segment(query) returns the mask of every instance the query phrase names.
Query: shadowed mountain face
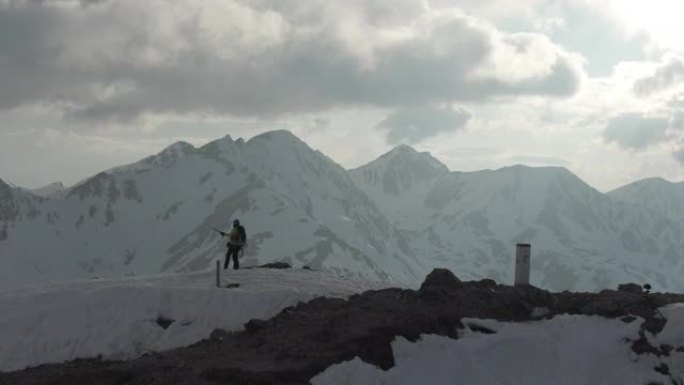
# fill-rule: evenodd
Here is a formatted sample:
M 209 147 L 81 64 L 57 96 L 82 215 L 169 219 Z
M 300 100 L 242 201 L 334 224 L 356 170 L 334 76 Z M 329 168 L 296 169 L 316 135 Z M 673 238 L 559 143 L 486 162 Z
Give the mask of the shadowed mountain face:
M 225 253 L 225 241 L 211 228 L 227 229 L 235 217 L 246 225 L 249 241 L 242 264 L 246 266 L 278 261 L 356 276 L 414 285 L 433 267 L 448 267 L 467 279 L 493 278 L 505 282 L 511 282 L 516 242 L 532 243 L 532 284 L 551 289 L 599 290 L 626 281 L 649 282 L 657 289 L 684 291 L 682 258 L 684 215 L 673 215 L 684 200 L 673 188 L 627 188 L 603 195 L 563 168 L 531 168 L 518 165 L 498 170 L 464 173 L 452 171 L 427 153 L 421 153 L 402 145 L 363 167 L 348 172 L 286 131 L 273 131 L 245 141 L 225 137 L 198 148 L 181 141 L 137 163 L 105 171 L 69 189 L 43 198 L 0 182 L 0 287 L 56 280 L 98 276 L 205 270 Z

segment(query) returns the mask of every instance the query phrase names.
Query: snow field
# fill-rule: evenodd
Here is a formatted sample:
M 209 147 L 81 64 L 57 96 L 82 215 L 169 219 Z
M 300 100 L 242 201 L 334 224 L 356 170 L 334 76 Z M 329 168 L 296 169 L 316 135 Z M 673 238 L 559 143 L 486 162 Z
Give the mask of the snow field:
M 240 288 L 215 288 L 214 272 L 86 281 L 32 287 L 17 291 L 0 292 L 0 371 L 11 371 L 47 363 L 57 363 L 75 359 L 101 356 L 110 359 L 130 359 L 147 352 L 165 350 L 188 345 L 209 337 L 212 330 L 220 328 L 230 331 L 241 330 L 248 320 L 254 318 L 268 319 L 286 307 L 321 296 L 345 297 L 365 290 L 382 288 L 380 284 L 338 277 L 328 273 L 299 270 L 244 269 L 224 271 L 222 284 L 239 283 Z M 156 322 L 160 317 L 176 321 L 165 329 Z
M 463 320 L 465 325 L 469 322 L 494 330 L 496 334 L 481 334 L 466 329 L 459 340 L 425 334 L 419 342 L 412 343 L 402 338 L 395 340 L 392 345 L 397 366 L 385 371 L 365 363 L 358 358 L 331 367 L 311 380 L 313 385 L 429 384 L 528 385 L 570 385 L 583 384 L 606 385 L 642 385 L 650 383 L 670 383 L 669 377 L 652 370 L 662 363 L 667 364 L 673 376 L 681 381 L 684 377 L 684 352 L 673 352 L 670 357 L 658 357 L 649 354 L 637 355 L 630 348 L 629 340 L 637 339 L 642 320 L 625 323 L 619 320 L 593 316 L 561 315 L 549 320 L 523 323 L 504 323 L 491 320 Z M 684 335 L 684 323 L 676 321 L 684 319 L 684 307 L 680 306 L 666 311 L 671 320 L 661 336 L 664 342 L 682 341 Z

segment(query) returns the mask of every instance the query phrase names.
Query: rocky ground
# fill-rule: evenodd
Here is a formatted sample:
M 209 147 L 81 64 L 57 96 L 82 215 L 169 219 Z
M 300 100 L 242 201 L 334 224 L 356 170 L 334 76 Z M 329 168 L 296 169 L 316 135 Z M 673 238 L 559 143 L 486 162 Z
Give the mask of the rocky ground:
M 95 385 L 190 384 L 250 384 L 255 385 L 278 384 L 307 384 L 312 377 L 334 364 L 358 357 L 383 369 L 391 368 L 395 363 L 390 344 L 397 335 L 414 341 L 422 334 L 436 334 L 457 338 L 462 318 L 484 318 L 505 321 L 525 321 L 552 317 L 558 313 L 599 315 L 631 322 L 638 316 L 646 320 L 642 328 L 642 338 L 630 342 L 635 353 L 669 354 L 673 349 L 684 350 L 682 346 L 651 346 L 643 335 L 646 330 L 657 334 L 666 323 L 656 309 L 669 303 L 684 302 L 684 295 L 675 294 L 645 293 L 639 285 L 624 285 L 618 290 L 607 290 L 600 293 L 552 293 L 532 287 L 515 287 L 500 285 L 491 280 L 461 282 L 448 270 L 434 270 L 418 290 L 390 289 L 368 292 L 345 299 L 320 298 L 285 309 L 274 318 L 267 320 L 250 320 L 244 331 L 231 333 L 216 329 L 208 339 L 188 347 L 144 356 L 128 362 L 109 362 L 98 360 L 79 360 L 65 364 L 47 365 L 10 373 L 0 373 L 0 384 L 61 385 L 90 384 Z M 662 371 L 668 368 L 653 368 Z

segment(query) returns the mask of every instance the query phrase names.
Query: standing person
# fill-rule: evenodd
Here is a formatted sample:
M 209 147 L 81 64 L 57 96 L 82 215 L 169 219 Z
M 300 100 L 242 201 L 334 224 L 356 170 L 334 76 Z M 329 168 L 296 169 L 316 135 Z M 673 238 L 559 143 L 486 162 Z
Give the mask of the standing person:
M 235 271 L 239 268 L 238 254 L 246 244 L 246 232 L 244 227 L 240 223 L 238 219 L 233 220 L 233 228 L 229 233 L 221 232 L 221 236 L 228 236 L 229 240 L 227 244 L 228 249 L 226 254 L 224 266 L 224 270 L 228 268 L 230 258 L 232 257 Z

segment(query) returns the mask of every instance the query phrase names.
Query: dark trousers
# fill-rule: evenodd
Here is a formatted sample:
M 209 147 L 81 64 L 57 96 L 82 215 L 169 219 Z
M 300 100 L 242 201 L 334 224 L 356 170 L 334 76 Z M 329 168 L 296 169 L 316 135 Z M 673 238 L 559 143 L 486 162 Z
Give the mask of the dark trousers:
M 224 268 L 225 269 L 229 268 L 228 267 L 231 256 L 232 256 L 234 267 L 235 270 L 239 269 L 239 265 L 238 256 L 240 250 L 241 250 L 242 246 L 236 245 L 230 245 L 228 248 L 225 259 Z

